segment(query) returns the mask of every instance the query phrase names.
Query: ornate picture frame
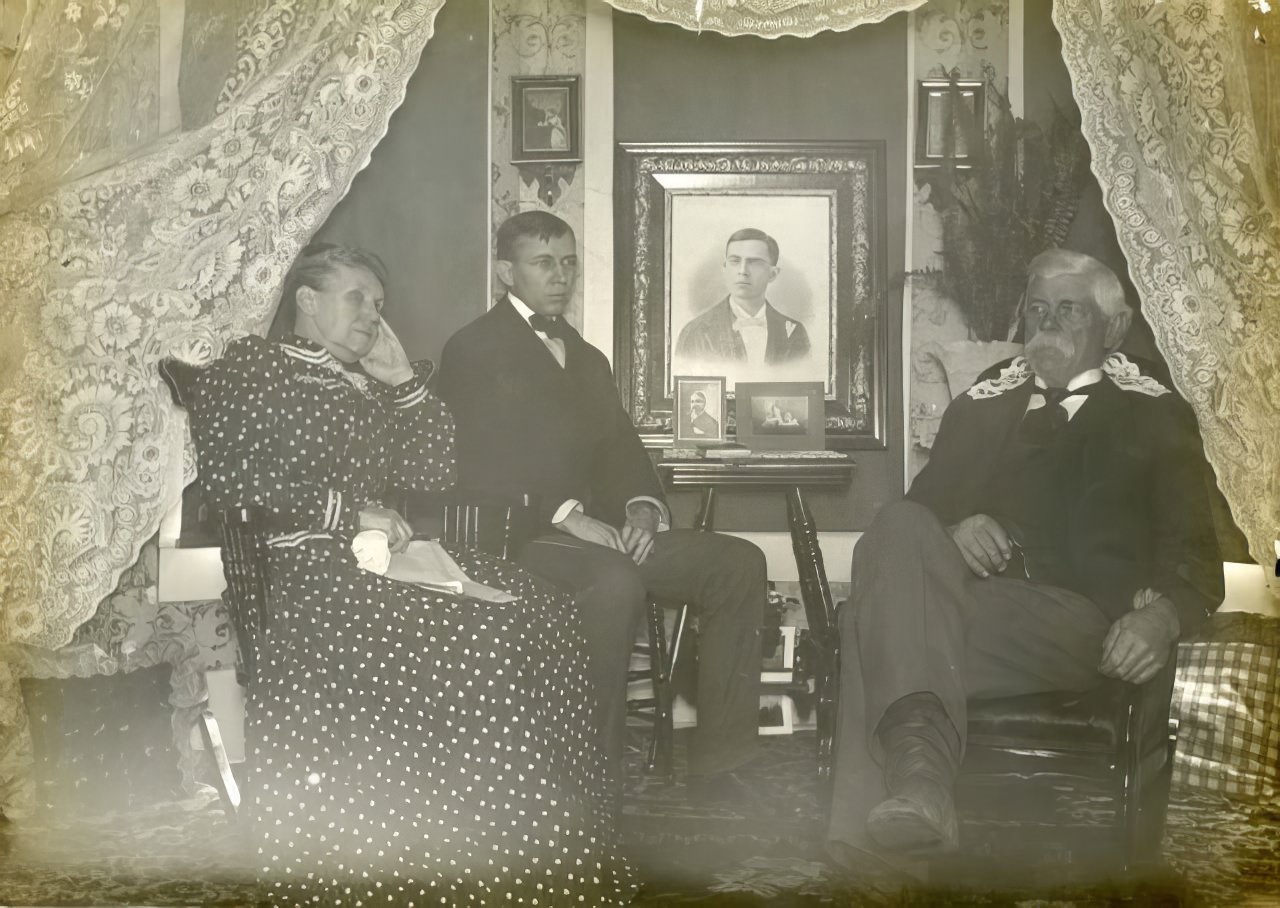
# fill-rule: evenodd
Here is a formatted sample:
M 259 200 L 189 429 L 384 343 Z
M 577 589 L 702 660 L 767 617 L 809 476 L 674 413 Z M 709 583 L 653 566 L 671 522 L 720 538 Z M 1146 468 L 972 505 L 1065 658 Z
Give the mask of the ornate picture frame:
M 620 144 L 617 152 L 615 366 L 623 399 L 635 423 L 650 445 L 671 444 L 673 374 L 726 374 L 730 399 L 737 381 L 821 381 L 824 387 L 826 446 L 838 449 L 885 449 L 888 355 L 885 144 L 878 141 L 733 144 Z M 738 303 L 747 290 L 735 291 L 735 270 L 748 257 L 769 285 L 756 321 L 761 326 L 749 346 Z

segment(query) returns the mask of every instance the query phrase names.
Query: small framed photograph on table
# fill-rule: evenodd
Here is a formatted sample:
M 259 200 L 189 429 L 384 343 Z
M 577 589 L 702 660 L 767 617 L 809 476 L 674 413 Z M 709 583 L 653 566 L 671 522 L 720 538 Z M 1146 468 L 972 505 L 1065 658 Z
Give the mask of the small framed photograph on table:
M 822 450 L 825 445 L 825 411 L 824 388 L 822 382 L 739 382 L 736 387 L 737 442 L 751 449 L 796 450 Z
M 726 380 L 724 376 L 673 376 L 675 413 L 674 444 L 679 447 L 722 444 L 726 441 L 725 398 Z

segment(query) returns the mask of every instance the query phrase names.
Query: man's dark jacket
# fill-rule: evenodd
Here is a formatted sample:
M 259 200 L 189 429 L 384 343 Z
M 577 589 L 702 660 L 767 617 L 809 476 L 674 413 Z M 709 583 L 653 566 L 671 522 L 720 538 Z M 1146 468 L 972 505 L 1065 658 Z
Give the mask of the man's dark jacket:
M 619 527 L 624 522 L 626 501 L 639 495 L 665 500 L 656 472 L 620 400 L 607 359 L 568 325 L 565 339 L 566 365 L 562 367 L 505 296 L 488 312 L 461 329 L 447 343 L 442 354 L 436 390 L 455 418 L 458 488 L 471 496 L 515 498 L 524 494 L 533 495 L 545 522 L 567 498 L 582 501 L 587 514 Z
M 706 411 L 702 411 L 696 416 L 692 417 L 689 423 L 690 428 L 699 432 L 704 436 L 714 438 L 719 435 L 719 425 L 718 420 L 711 416 Z
M 1056 476 L 1061 488 L 1063 548 L 1052 554 L 1051 581 L 1089 597 L 1113 620 L 1131 609 L 1134 592 L 1148 587 L 1168 596 L 1177 608 L 1183 635 L 1194 629 L 1223 599 L 1223 570 L 1208 504 L 1206 481 L 1209 475 L 1194 417 L 1186 403 L 1153 380 L 1139 375 L 1134 363 L 1114 354 L 1103 377 L 1062 432 Z M 955 399 L 945 413 L 926 468 L 915 478 L 907 497 L 930 508 L 948 527 L 978 513 L 992 516 L 1007 477 L 1000 473 L 1004 453 L 1014 444 L 1034 387 L 1034 379 L 1021 356 L 985 371 L 971 390 Z
M 677 340 L 676 351 L 678 355 L 691 358 L 747 361 L 747 351 L 740 334 L 734 330 L 734 315 L 729 298 L 725 297 L 720 302 L 685 325 Z M 766 318 L 767 336 L 764 359 L 767 364 L 786 363 L 809 356 L 811 347 L 807 332 L 803 324 L 786 316 L 766 301 L 764 306 Z

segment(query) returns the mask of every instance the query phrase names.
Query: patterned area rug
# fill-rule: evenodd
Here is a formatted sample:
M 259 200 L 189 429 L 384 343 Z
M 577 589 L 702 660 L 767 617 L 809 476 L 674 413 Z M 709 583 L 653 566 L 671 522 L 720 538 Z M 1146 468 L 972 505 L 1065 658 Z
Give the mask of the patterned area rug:
M 1068 865 L 1054 874 L 1039 873 L 1035 885 L 1000 885 L 999 862 L 990 864 L 967 887 L 905 887 L 892 878 L 873 875 L 852 879 L 834 873 L 820 852 L 822 817 L 817 795 L 812 733 L 764 738 L 762 757 L 743 774 L 758 793 L 758 804 L 744 812 L 690 806 L 682 782 L 664 783 L 641 774 L 641 734 L 637 729 L 621 832 L 644 883 L 637 906 L 805 906 L 828 905 L 917 906 L 1085 906 L 1280 905 L 1275 885 L 1280 878 L 1280 813 L 1175 792 L 1166 849 L 1182 873 L 1118 887 L 1081 878 Z M 227 818 L 215 798 L 198 798 L 98 816 L 50 816 L 11 825 L 0 834 L 0 905 L 257 906 L 250 849 L 242 828 Z M 677 733 L 677 767 L 683 762 L 683 733 Z

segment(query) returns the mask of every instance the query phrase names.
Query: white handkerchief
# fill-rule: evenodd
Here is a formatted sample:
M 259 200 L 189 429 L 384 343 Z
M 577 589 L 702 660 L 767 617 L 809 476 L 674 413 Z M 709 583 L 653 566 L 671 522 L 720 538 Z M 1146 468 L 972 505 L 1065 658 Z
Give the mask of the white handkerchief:
M 391 562 L 388 536 L 383 530 L 367 530 L 358 533 L 352 541 L 351 548 L 357 559 L 358 566 L 363 569 L 381 575 L 385 575 Z

